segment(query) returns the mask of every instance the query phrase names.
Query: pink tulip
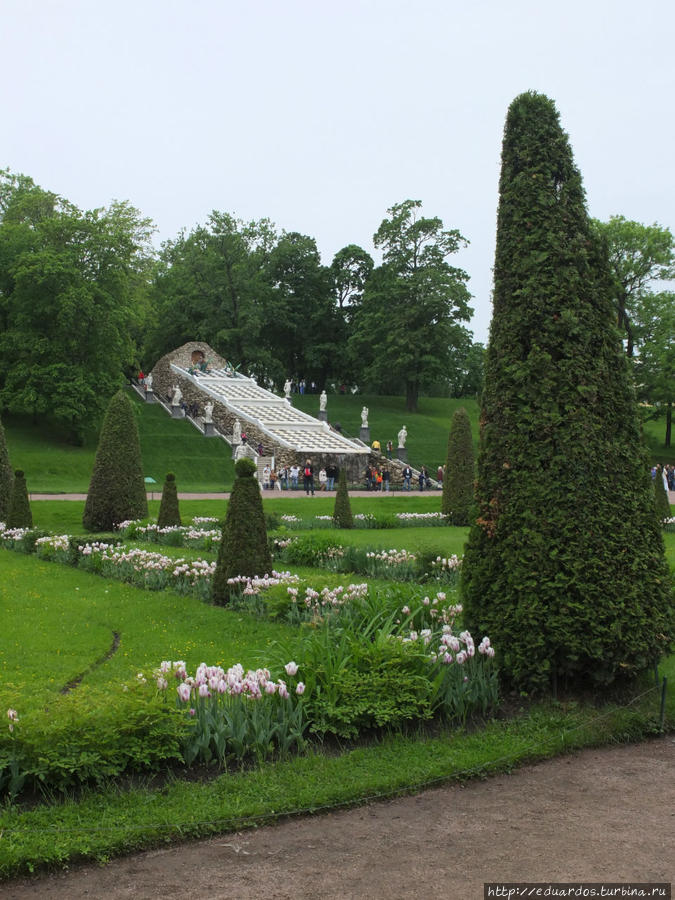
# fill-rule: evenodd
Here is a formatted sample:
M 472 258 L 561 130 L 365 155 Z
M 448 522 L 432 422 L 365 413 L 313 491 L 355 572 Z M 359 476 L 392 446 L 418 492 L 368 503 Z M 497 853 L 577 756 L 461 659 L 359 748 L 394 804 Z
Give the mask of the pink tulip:
M 305 689 L 305 685 L 303 682 L 299 682 L 296 688 L 296 695 L 300 695 L 304 694 Z
M 190 686 L 184 682 L 179 684 L 177 690 L 179 697 L 182 702 L 186 702 L 190 699 L 191 691 Z
M 298 666 L 293 660 L 285 665 L 285 670 L 288 676 L 293 676 L 298 672 Z

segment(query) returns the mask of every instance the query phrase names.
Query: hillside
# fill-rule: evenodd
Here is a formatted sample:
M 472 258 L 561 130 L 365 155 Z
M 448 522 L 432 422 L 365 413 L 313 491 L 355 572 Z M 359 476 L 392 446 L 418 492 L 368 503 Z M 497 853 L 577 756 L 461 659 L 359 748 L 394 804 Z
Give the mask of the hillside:
M 138 413 L 138 423 L 144 474 L 155 479 L 159 492 L 167 472 L 175 472 L 179 491 L 221 491 L 230 487 L 235 476 L 229 447 L 218 438 L 205 439 L 188 421 L 172 419 L 161 406 L 144 404 L 135 392 L 130 390 L 129 395 Z M 29 492 L 87 492 L 96 449 L 95 439 L 82 447 L 72 447 L 43 425 L 34 425 L 28 419 L 8 416 L 3 421 L 12 467 L 25 469 Z
M 327 408 L 329 422 L 340 423 L 345 436 L 358 436 L 361 422 L 360 413 L 363 405 L 368 406 L 371 439 L 378 439 L 384 449 L 388 439 L 396 445 L 398 432 L 403 424 L 407 426 L 409 459 L 414 466 L 426 465 L 433 474 L 438 465 L 445 462 L 449 425 L 455 409 L 464 405 L 471 420 L 474 444 L 478 441 L 478 403 L 473 399 L 421 398 L 417 415 L 406 413 L 404 397 L 329 394 Z M 137 411 L 145 474 L 156 479 L 160 491 L 165 474 L 170 471 L 175 472 L 180 491 L 219 491 L 230 487 L 233 480 L 233 469 L 228 446 L 218 439 L 204 439 L 187 421 L 171 419 L 159 405 L 144 405 L 134 392 L 130 392 Z M 96 447 L 95 441 L 83 447 L 73 447 L 65 443 L 51 429 L 31 424 L 27 418 L 5 416 L 3 422 L 13 468 L 25 469 L 30 492 L 85 492 L 88 488 Z M 645 422 L 645 434 L 653 460 L 675 462 L 675 448 L 663 449 L 664 421 L 660 419 Z M 294 394 L 292 404 L 310 415 L 318 415 L 319 401 L 318 394 L 301 396 Z

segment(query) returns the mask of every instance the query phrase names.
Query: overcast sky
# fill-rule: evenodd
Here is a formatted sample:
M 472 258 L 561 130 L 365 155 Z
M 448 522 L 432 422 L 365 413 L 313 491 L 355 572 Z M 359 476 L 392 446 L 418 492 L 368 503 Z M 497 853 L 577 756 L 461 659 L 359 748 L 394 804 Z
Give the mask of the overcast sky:
M 0 0 L 0 70 L 3 86 L 0 167 L 25 174 L 86 210 L 125 198 L 157 223 L 157 243 L 205 221 L 214 208 L 248 220 L 269 217 L 278 227 L 314 236 L 325 265 L 341 247 L 354 242 L 373 252 L 372 237 L 390 206 L 407 198 L 423 200 L 423 214 L 442 218 L 446 227 L 459 229 L 472 244 L 452 260 L 468 272 L 475 311 L 472 327 L 476 340 L 486 340 L 491 312 L 491 278 L 502 131 L 508 104 L 522 91 L 534 89 L 555 99 L 585 182 L 590 213 L 603 220 L 614 214 L 675 228 L 675 175 L 673 129 L 675 2 L 659 0 L 643 5 L 627 0 L 416 0 L 256 0 Z

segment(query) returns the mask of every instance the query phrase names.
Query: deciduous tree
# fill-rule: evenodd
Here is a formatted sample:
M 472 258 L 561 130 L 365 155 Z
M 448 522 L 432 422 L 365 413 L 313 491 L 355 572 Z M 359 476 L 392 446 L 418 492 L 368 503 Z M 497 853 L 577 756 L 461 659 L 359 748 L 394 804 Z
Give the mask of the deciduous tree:
M 361 378 L 374 386 L 387 387 L 395 377 L 403 380 L 407 409 L 415 412 L 419 394 L 424 385 L 447 377 L 451 348 L 466 338 L 466 330 L 461 323 L 469 320 L 471 313 L 466 272 L 449 264 L 448 258 L 468 243 L 458 230 L 445 230 L 441 218 L 419 217 L 420 201 L 407 200 L 388 209 L 389 217 L 384 219 L 374 237 L 375 246 L 382 250 L 383 262 L 373 273 L 366 284 L 361 303 L 355 314 L 350 344 L 353 356 L 361 361 Z

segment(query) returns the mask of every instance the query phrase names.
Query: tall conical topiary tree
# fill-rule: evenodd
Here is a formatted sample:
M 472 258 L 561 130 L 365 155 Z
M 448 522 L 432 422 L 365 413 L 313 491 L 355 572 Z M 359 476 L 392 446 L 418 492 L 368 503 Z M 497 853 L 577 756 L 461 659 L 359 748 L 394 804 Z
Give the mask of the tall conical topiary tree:
M 2 422 L 0 420 L 0 522 L 6 522 L 9 511 L 12 488 L 14 477 L 11 465 Z
M 101 431 L 83 517 L 84 527 L 92 531 L 108 531 L 123 520 L 147 517 L 148 511 L 137 423 L 131 402 L 123 391 L 119 391 L 112 397 L 105 415 Z
M 664 519 L 670 518 L 671 514 L 669 499 L 663 480 L 661 467 L 657 467 L 656 475 L 654 479 L 655 501 L 655 507 L 658 523 L 662 524 Z
M 467 625 L 473 632 L 489 635 L 498 653 L 506 681 L 528 691 L 608 683 L 647 667 L 666 650 L 672 634 L 671 588 L 661 532 L 657 525 L 647 460 L 642 445 L 634 393 L 616 325 L 605 248 L 594 241 L 586 210 L 581 178 L 552 100 L 529 92 L 515 99 L 509 110 L 504 134 L 495 267 L 494 302 L 483 397 L 477 483 L 478 519 L 470 533 L 463 566 L 463 593 Z
M 213 601 L 221 606 L 229 602 L 231 590 L 227 580 L 237 576 L 260 576 L 272 572 L 272 562 L 267 542 L 266 527 L 259 485 L 255 477 L 256 465 L 252 459 L 244 457 L 235 463 L 235 479 L 227 509 L 213 582 Z
M 169 472 L 166 476 L 163 488 L 158 517 L 158 527 L 162 527 L 181 526 L 181 521 L 179 507 L 179 503 L 175 475 Z
M 475 464 L 470 420 L 465 408 L 460 406 L 453 415 L 449 435 L 446 466 L 443 481 L 443 489 L 441 505 L 441 512 L 448 517 L 452 525 L 465 526 L 470 523 L 470 516 L 473 499 L 475 472 Z
M 347 484 L 345 468 L 341 466 L 340 470 L 333 514 L 333 521 L 337 527 L 348 529 L 353 528 L 353 520 L 348 489 Z
M 24 471 L 20 470 L 16 470 L 14 474 L 10 504 L 6 523 L 8 528 L 32 528 L 33 522 Z

